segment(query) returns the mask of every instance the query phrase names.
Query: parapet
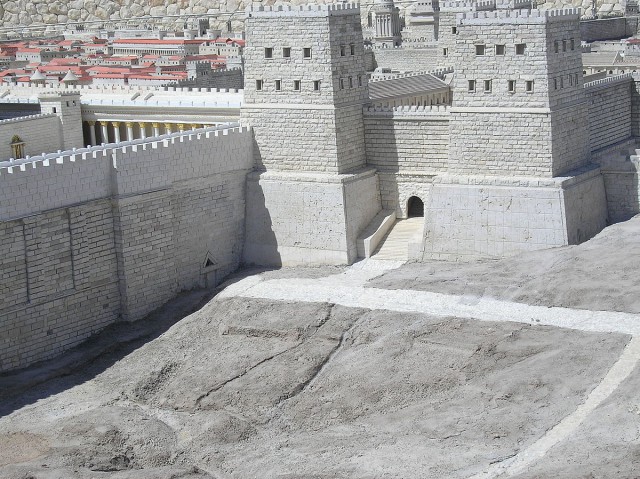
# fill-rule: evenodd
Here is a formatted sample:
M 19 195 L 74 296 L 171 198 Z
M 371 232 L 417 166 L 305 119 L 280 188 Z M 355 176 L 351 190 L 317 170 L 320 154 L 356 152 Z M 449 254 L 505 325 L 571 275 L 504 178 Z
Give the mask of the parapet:
M 477 11 L 471 12 L 458 13 L 456 17 L 458 24 L 463 25 L 513 24 L 538 24 L 560 22 L 578 22 L 580 17 L 581 8 L 566 8 L 568 9 L 544 10 L 502 10 L 486 12 L 481 12 Z
M 496 0 L 480 0 L 476 1 L 472 0 L 447 0 L 440 3 L 440 12 L 463 12 L 486 11 L 496 10 Z
M 249 129 L 233 124 L 220 127 L 206 128 L 119 143 L 77 149 L 0 162 L 0 221 L 6 221 L 49 210 L 101 199 L 124 197 L 165 189 L 178 182 L 236 170 L 250 170 L 253 163 L 252 145 Z
M 605 78 L 592 81 L 584 84 L 584 89 L 588 92 L 615 85 L 615 84 L 627 82 L 635 80 L 636 78 L 631 72 L 622 74 L 611 76 Z
M 58 116 L 53 113 L 47 113 L 43 114 L 38 114 L 18 117 L 0 120 L 0 125 L 3 125 L 25 121 L 27 121 L 44 118 L 55 118 Z
M 448 116 L 450 113 L 450 105 L 433 105 L 431 106 L 404 106 L 390 107 L 372 106 L 364 109 L 363 114 L 367 117 L 376 117 L 395 118 L 400 119 L 409 117 L 414 118 L 423 118 L 428 119 L 432 117 L 439 117 Z
M 0 161 L 0 176 L 8 174 L 16 174 L 31 169 L 60 165 L 78 160 L 87 160 L 91 158 L 106 157 L 120 151 L 125 153 L 130 150 L 134 151 L 166 147 L 177 142 L 191 141 L 203 136 L 207 139 L 211 136 L 225 136 L 231 133 L 240 133 L 248 131 L 248 127 L 243 127 L 235 123 L 227 125 L 197 129 L 167 134 L 156 137 L 106 144 L 51 153 L 46 153 L 17 160 Z M 35 117 L 47 117 L 56 115 L 39 115 Z M 10 119 L 3 122 L 10 122 L 20 119 Z
M 358 3 L 309 4 L 299 5 L 294 5 L 286 3 L 270 6 L 252 3 L 247 6 L 245 10 L 245 17 L 323 17 L 360 14 L 360 7 Z

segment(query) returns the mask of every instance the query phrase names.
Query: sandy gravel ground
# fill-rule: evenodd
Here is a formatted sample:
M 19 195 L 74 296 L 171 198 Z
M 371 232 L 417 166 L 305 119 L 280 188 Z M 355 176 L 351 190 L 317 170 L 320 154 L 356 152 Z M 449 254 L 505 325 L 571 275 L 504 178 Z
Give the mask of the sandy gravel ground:
M 43 478 L 327 478 L 638 477 L 640 473 L 640 372 L 637 366 L 640 343 L 626 334 L 524 324 L 521 318 L 496 322 L 346 306 L 330 303 L 251 298 L 220 294 L 159 336 L 131 348 L 114 349 L 71 373 L 0 401 L 0 478 Z M 610 228 L 589 243 L 498 261 L 468 264 L 406 265 L 368 283 L 376 288 L 417 289 L 470 297 L 484 295 L 538 305 L 637 313 L 636 247 L 640 222 L 636 219 Z M 258 272 L 262 285 L 299 277 L 309 281 L 344 271 L 339 268 Z M 253 281 L 246 273 L 233 280 L 237 281 Z M 335 284 L 348 288 L 348 275 Z
M 487 296 L 535 305 L 640 313 L 640 255 L 638 251 L 640 232 L 640 216 L 608 227 L 593 239 L 580 245 L 552 249 L 527 253 L 504 259 L 457 263 L 436 261 L 408 264 L 370 282 L 370 286 L 388 289 L 411 289 L 471 296 Z

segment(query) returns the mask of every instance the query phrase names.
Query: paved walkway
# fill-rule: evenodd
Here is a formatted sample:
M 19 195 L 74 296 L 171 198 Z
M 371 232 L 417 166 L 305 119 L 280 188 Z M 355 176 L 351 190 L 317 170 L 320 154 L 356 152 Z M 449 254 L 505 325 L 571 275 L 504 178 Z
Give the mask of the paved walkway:
M 345 306 L 406 312 L 417 312 L 440 317 L 453 317 L 484 321 L 512 321 L 530 324 L 547 325 L 586 331 L 630 334 L 632 338 L 617 361 L 601 381 L 590 393 L 579 407 L 527 448 L 507 460 L 489 466 L 480 474 L 475 475 L 472 479 L 507 477 L 526 471 L 527 466 L 542 459 L 550 449 L 575 431 L 589 414 L 595 410 L 631 373 L 640 362 L 640 317 L 629 313 L 579 310 L 566 308 L 535 306 L 476 296 L 460 296 L 411 290 L 390 290 L 364 287 L 367 281 L 387 271 L 401 266 L 403 261 L 387 261 L 370 258 L 355 264 L 342 273 L 318 279 L 295 278 L 263 280 L 258 276 L 252 276 L 228 286 L 218 297 L 244 297 L 307 302 L 328 302 Z

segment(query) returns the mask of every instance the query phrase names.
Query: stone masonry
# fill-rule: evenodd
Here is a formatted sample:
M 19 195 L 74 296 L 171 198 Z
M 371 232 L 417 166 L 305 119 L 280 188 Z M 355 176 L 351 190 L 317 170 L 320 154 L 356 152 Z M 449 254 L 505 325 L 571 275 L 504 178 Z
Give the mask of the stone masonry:
M 311 5 L 296 7 L 286 5 L 271 7 L 255 6 L 247 10 L 247 47 L 245 51 L 245 100 L 241 117 L 254 131 L 256 173 L 249 177 L 247 204 L 251 205 L 248 221 L 244 260 L 251 263 L 284 264 L 309 263 L 351 263 L 356 259 L 356 236 L 380 209 L 377 177 L 366 168 L 363 108 L 368 99 L 367 79 L 364 64 L 362 33 L 359 8 L 349 4 L 337 4 L 329 6 Z M 364 203 L 355 206 L 350 199 L 356 190 Z
M 179 291 L 201 286 L 212 286 L 238 267 L 244 235 L 245 177 L 252 164 L 252 144 L 247 129 L 226 130 L 211 128 L 136 141 L 37 157 L 0 168 L 0 244 L 2 273 L 0 280 L 0 371 L 21 367 L 53 356 L 77 344 L 115 320 L 137 320 L 160 306 Z

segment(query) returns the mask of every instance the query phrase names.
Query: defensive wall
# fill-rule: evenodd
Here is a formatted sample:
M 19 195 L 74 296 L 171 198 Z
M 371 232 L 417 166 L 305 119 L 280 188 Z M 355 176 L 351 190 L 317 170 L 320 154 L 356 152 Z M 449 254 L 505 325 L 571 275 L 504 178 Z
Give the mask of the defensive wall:
M 37 155 L 45 152 L 65 149 L 63 140 L 60 134 L 60 120 L 57 114 L 49 113 L 51 114 L 41 114 L 15 118 L 0 121 L 0 158 L 10 158 L 16 156 L 11 147 L 12 139 L 14 135 L 18 135 L 21 141 L 24 142 L 24 154 L 31 156 Z
M 0 267 L 3 272 L 0 282 L 0 371 L 17 368 L 52 357 L 73 346 L 114 321 L 138 319 L 160 306 L 181 290 L 213 285 L 238 266 L 243 244 L 245 209 L 245 179 L 253 160 L 251 134 L 246 128 L 208 128 L 147 139 L 75 150 L 0 164 Z
M 618 39 L 636 35 L 638 31 L 638 17 L 621 17 L 594 19 L 582 19 L 580 23 L 580 33 L 582 41 L 589 42 Z
M 195 88 L 205 88 L 233 90 L 241 90 L 244 86 L 244 76 L 241 68 L 229 68 L 231 69 L 213 70 L 202 76 L 191 79 L 178 81 L 176 86 L 182 88 L 188 87 Z

